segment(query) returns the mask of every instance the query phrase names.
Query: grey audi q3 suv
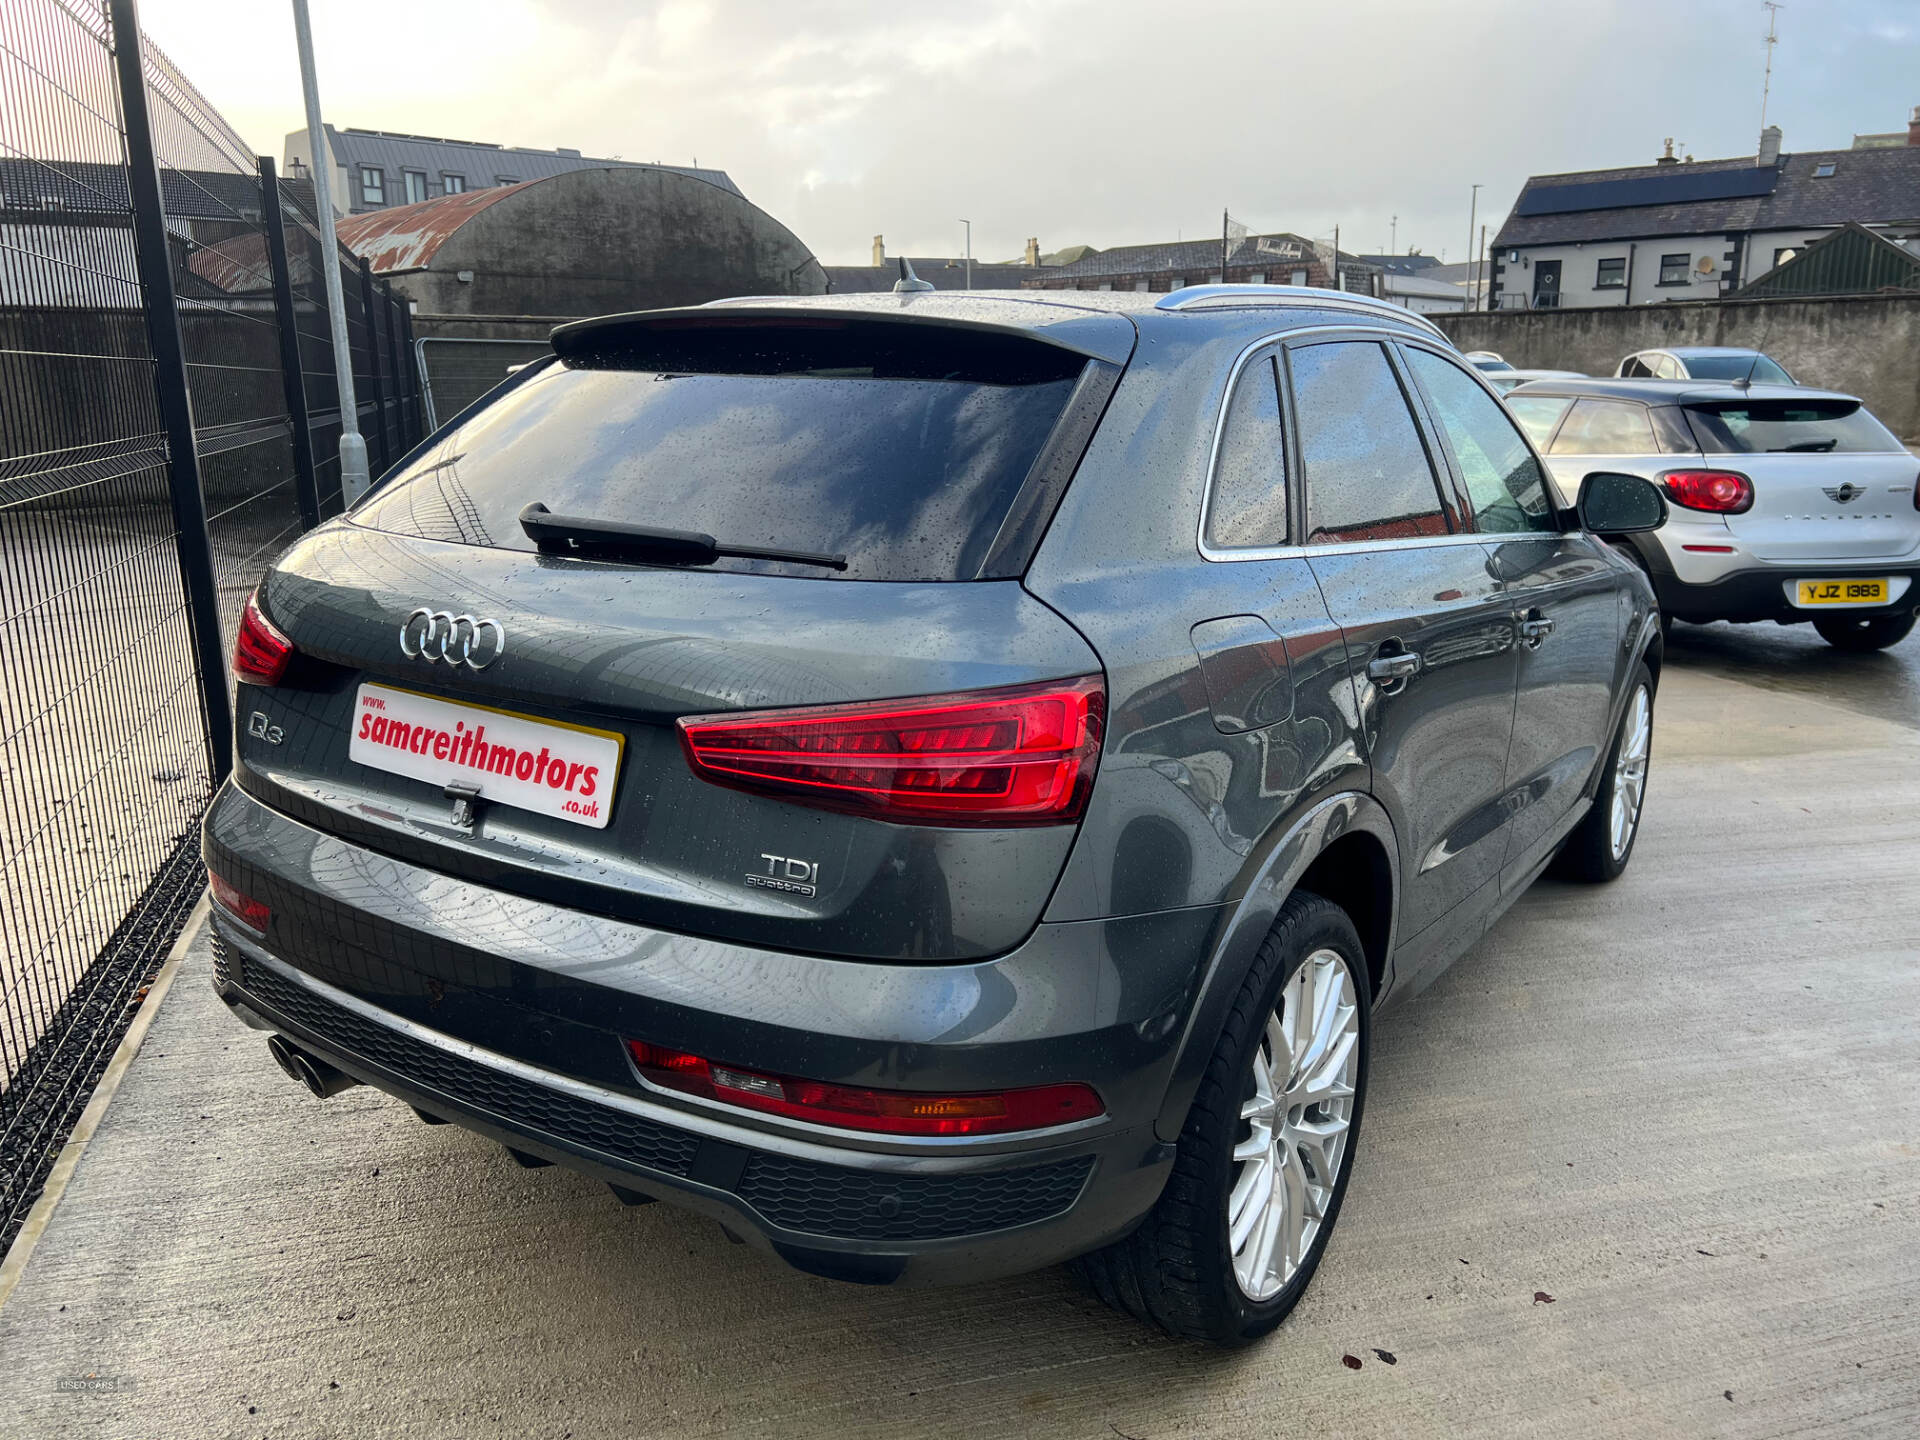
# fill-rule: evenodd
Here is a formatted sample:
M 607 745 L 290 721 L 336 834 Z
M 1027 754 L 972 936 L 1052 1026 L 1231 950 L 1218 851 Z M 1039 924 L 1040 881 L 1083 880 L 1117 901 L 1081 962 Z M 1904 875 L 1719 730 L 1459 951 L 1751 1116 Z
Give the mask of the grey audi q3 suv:
M 1658 526 L 1665 501 L 1643 478 L 1597 472 L 1562 509 L 1531 446 L 1480 378 L 1425 320 L 1377 301 L 1295 287 L 1196 287 L 1170 295 L 925 293 L 744 301 L 583 321 L 555 331 L 553 350 L 432 435 L 349 513 L 308 534 L 273 565 L 247 607 L 234 658 L 240 753 L 205 822 L 222 998 L 318 1096 L 362 1082 L 502 1143 L 524 1164 L 560 1163 L 608 1181 L 624 1202 L 671 1201 L 813 1273 L 873 1284 L 972 1281 L 1075 1258 L 1104 1298 L 1175 1333 L 1238 1344 L 1271 1330 L 1308 1285 L 1341 1207 L 1367 1091 L 1372 1016 L 1435 978 L 1547 867 L 1606 881 L 1627 865 L 1641 816 L 1662 640 L 1647 578 L 1604 538 Z

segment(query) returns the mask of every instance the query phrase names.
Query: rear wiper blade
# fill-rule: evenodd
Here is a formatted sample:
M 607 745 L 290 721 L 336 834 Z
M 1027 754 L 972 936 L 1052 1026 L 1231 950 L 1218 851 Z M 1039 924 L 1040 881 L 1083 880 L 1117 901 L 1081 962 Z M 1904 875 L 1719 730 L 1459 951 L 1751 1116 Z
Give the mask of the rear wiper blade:
M 711 564 L 719 557 L 757 559 L 802 564 L 842 571 L 848 568 L 847 556 L 771 547 L 757 547 L 723 544 L 709 534 L 554 513 L 537 500 L 520 511 L 519 524 L 543 554 L 604 559 L 623 559 L 655 564 L 694 566 Z
M 1833 437 L 1827 439 L 1798 442 L 1785 447 L 1777 447 L 1770 449 L 1768 453 L 1822 453 L 1832 451 L 1838 442 Z

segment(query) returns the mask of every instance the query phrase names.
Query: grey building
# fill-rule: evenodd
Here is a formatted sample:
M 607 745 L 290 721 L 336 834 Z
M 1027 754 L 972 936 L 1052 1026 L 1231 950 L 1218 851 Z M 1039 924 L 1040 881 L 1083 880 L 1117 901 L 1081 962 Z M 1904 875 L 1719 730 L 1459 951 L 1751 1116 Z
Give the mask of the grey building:
M 871 265 L 862 266 L 831 265 L 824 267 L 830 292 L 842 294 L 890 291 L 900 276 L 898 259 L 905 258 L 918 278 L 932 285 L 936 290 L 991 289 L 1016 289 L 1046 271 L 1039 256 L 1037 240 L 1029 240 L 1025 262 L 1015 264 L 969 261 L 964 257 L 888 257 L 882 235 L 874 236 Z
M 1667 152 L 1649 166 L 1530 177 L 1491 247 L 1491 305 L 1503 309 L 1611 306 L 1719 298 L 1753 281 L 1851 220 L 1898 242 L 1920 236 L 1920 118 L 1899 146 L 1784 153 L 1779 127 L 1766 128 L 1755 156 L 1696 162 Z
M 588 168 L 657 168 L 688 175 L 739 195 L 737 186 L 724 171 L 683 166 L 650 166 L 622 160 L 586 157 L 574 149 L 543 150 L 328 125 L 324 127 L 330 155 L 331 195 L 337 214 L 358 214 L 496 186 L 514 184 Z M 313 170 L 305 129 L 287 134 L 282 171 L 290 177 L 309 178 Z
M 1230 246 L 1223 266 L 1221 238 L 1112 247 L 1035 275 L 1024 282 L 1024 288 L 1165 292 L 1199 284 L 1228 283 L 1315 285 L 1371 295 L 1381 295 L 1381 270 L 1344 251 L 1338 256 L 1338 284 L 1329 248 L 1292 233 L 1250 234 Z

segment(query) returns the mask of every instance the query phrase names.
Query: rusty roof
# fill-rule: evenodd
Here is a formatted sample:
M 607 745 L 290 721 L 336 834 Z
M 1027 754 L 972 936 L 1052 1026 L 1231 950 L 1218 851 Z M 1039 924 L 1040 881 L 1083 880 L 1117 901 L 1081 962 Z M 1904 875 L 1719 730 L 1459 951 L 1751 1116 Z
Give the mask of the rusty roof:
M 335 229 L 340 242 L 367 259 L 376 275 L 427 269 L 441 245 L 466 222 L 485 209 L 512 194 L 542 182 L 535 180 L 513 185 L 494 186 L 407 205 L 391 207 L 339 220 Z

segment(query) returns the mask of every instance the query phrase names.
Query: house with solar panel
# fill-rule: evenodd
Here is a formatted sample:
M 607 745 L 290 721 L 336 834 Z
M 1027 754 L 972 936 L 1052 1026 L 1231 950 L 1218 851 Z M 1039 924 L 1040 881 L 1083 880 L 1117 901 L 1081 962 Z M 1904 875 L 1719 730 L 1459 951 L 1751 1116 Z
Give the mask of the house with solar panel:
M 1920 108 L 1915 109 L 1903 144 L 1888 144 L 1884 135 L 1857 137 L 1854 149 L 1785 153 L 1779 127 L 1766 127 L 1755 157 L 1705 161 L 1674 155 L 1672 142 L 1651 166 L 1530 177 L 1489 249 L 1491 308 L 1522 309 L 1617 306 L 1721 298 L 1742 289 L 1850 222 L 1920 254 Z

